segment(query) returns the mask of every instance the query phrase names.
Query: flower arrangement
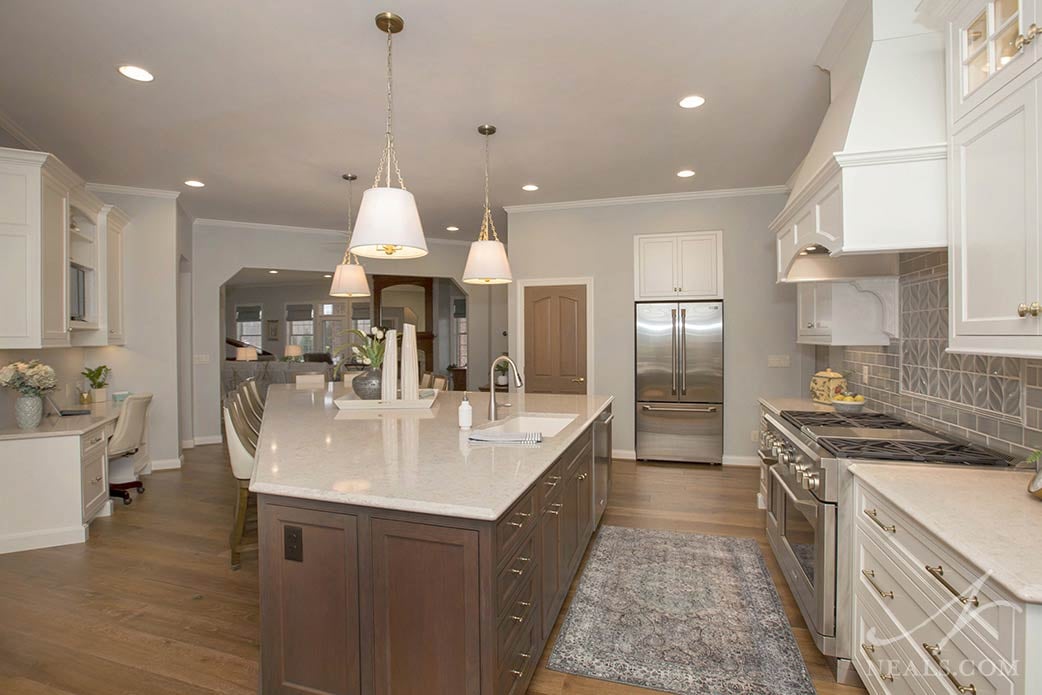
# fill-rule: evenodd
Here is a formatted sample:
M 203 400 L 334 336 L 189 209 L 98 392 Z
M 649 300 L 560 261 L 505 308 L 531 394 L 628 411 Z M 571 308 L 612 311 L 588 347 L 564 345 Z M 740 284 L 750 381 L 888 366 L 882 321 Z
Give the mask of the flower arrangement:
M 106 387 L 108 382 L 108 378 L 111 372 L 110 368 L 105 365 L 101 365 L 94 368 L 85 368 L 80 374 L 88 379 L 93 389 L 101 389 Z
M 56 374 L 53 368 L 36 360 L 32 360 L 28 362 L 19 361 L 9 364 L 0 369 L 0 386 L 12 389 L 25 396 L 41 396 L 45 393 L 54 389 L 57 384 Z
M 384 358 L 386 333 L 384 328 L 375 326 L 367 333 L 357 329 L 351 329 L 342 333 L 353 339 L 357 339 L 357 343 L 349 343 L 338 350 L 337 354 L 345 353 L 350 351 L 354 361 L 360 362 L 367 367 L 379 368 L 382 364 Z

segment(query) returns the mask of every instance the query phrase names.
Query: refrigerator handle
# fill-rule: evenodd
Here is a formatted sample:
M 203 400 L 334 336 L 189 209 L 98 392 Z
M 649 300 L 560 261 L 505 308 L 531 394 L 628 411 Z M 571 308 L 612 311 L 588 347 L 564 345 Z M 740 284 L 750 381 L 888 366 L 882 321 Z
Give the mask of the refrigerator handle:
M 680 369 L 681 379 L 681 395 L 686 395 L 687 356 L 686 323 L 686 309 L 681 309 L 681 328 L 679 336 L 681 365 Z
M 671 360 L 672 382 L 672 395 L 677 395 L 677 376 L 678 366 L 677 343 L 677 309 L 671 309 Z
M 641 406 L 643 410 L 649 412 L 664 412 L 687 413 L 715 413 L 719 410 L 715 406 L 691 408 L 645 405 Z

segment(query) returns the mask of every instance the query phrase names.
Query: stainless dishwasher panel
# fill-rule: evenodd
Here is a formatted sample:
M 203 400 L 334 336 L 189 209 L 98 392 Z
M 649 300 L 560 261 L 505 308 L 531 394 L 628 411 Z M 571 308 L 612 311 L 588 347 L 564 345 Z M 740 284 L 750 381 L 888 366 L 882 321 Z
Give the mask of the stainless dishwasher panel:
M 642 460 L 650 460 L 722 464 L 723 444 L 723 404 L 659 403 L 637 403 L 636 432 L 636 457 Z

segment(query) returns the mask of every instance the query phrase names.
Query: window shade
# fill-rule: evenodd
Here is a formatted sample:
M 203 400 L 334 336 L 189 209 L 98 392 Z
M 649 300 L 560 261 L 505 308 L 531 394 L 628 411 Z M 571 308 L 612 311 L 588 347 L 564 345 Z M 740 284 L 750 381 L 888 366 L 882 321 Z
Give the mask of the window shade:
M 313 306 L 310 304 L 291 304 L 286 306 L 286 321 L 309 321 L 313 320 Z
M 466 299 L 458 299 L 453 301 L 453 318 L 466 318 Z
M 255 306 L 241 306 L 236 308 L 236 322 L 244 322 L 261 321 L 261 306 L 257 305 Z
M 370 320 L 370 306 L 368 302 L 357 302 L 352 304 L 351 313 L 351 319 L 356 321 L 361 320 Z

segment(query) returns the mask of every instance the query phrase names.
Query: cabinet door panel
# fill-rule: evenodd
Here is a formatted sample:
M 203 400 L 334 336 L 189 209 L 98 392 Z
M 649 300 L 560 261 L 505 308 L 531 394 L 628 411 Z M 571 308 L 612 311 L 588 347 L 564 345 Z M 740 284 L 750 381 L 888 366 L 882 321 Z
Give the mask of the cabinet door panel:
M 108 488 L 106 478 L 106 452 L 104 447 L 99 447 L 85 456 L 82 462 L 82 506 L 84 523 L 89 520 L 108 498 Z
M 1039 320 L 1017 316 L 1018 304 L 1038 301 L 1038 179 L 1037 132 L 1038 122 L 1036 81 L 1009 95 L 956 134 L 953 139 L 953 212 L 955 216 L 952 241 L 953 311 L 954 332 L 958 335 L 1032 335 L 1038 333 Z
M 108 341 L 112 344 L 122 344 L 124 339 L 123 332 L 123 235 L 122 228 L 110 220 L 107 226 L 106 266 L 107 278 L 107 311 Z
M 824 283 L 820 284 L 815 284 L 815 294 L 814 328 L 820 334 L 826 335 L 831 334 L 833 291 L 833 285 L 829 283 Z
M 540 569 L 542 574 L 541 585 L 542 634 L 544 639 L 548 636 L 553 627 L 556 611 L 561 572 L 559 563 L 561 535 L 561 501 L 549 503 L 547 511 L 543 514 L 539 532 L 542 536 Z
M 580 465 L 577 474 L 577 510 L 579 534 L 577 548 L 572 563 L 578 563 L 586 547 L 586 540 L 593 529 L 594 523 L 593 468 L 593 451 L 592 446 L 584 455 L 584 460 Z
M 678 236 L 677 249 L 677 259 L 679 295 L 683 298 L 715 298 L 721 296 L 719 257 L 721 239 L 719 233 L 711 233 L 684 235 Z
M 573 560 L 579 544 L 580 521 L 578 504 L 579 486 L 576 473 L 572 472 L 566 480 L 564 492 L 562 496 L 561 523 L 558 566 L 558 585 L 559 593 L 566 593 L 570 583 Z
M 261 512 L 261 592 L 269 599 L 262 602 L 262 692 L 275 694 L 314 695 L 321 693 L 354 695 L 360 692 L 360 645 L 357 519 L 351 515 L 267 505 Z M 300 534 L 300 560 L 288 559 L 286 528 Z
M 68 192 L 47 174 L 42 177 L 41 214 L 41 282 L 41 315 L 42 343 L 44 347 L 69 346 L 68 277 L 69 273 L 68 254 Z
M 637 299 L 650 299 L 676 296 L 675 289 L 677 285 L 675 264 L 676 240 L 673 236 L 639 238 L 637 244 L 638 268 Z
M 815 285 L 812 283 L 798 283 L 798 326 L 800 335 L 815 335 Z
M 433 693 L 476 694 L 480 692 L 478 531 L 381 519 L 372 519 L 372 548 L 374 688 L 378 695 L 422 695 Z

